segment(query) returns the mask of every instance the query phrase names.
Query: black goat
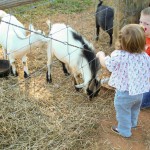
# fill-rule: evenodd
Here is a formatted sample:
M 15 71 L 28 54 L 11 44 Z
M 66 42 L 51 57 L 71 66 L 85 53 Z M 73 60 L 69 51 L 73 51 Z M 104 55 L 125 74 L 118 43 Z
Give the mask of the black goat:
M 99 0 L 99 4 L 97 5 L 96 16 L 96 39 L 98 42 L 99 36 L 100 27 L 109 34 L 110 38 L 110 45 L 112 45 L 112 41 L 113 27 L 114 12 L 113 8 L 112 8 L 108 6 L 102 5 L 103 1 Z

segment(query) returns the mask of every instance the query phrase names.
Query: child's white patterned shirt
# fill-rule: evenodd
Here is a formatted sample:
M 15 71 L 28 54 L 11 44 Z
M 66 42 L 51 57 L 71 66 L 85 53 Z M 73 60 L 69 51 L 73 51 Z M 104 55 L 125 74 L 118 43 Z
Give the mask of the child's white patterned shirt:
M 144 93 L 149 91 L 150 89 L 150 58 L 145 52 L 138 54 L 133 54 L 123 50 L 115 50 L 115 51 L 111 53 L 111 57 L 109 56 L 105 57 L 105 63 L 108 70 L 112 73 L 108 84 L 113 87 L 120 91 L 129 91 L 129 95 L 135 95 Z

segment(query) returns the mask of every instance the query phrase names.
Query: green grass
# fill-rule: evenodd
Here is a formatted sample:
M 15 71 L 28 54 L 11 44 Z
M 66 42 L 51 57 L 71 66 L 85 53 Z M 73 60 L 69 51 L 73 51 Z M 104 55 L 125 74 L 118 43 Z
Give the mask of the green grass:
M 55 7 L 57 9 L 61 9 L 63 13 L 67 13 L 80 12 L 86 9 L 88 9 L 86 8 L 92 4 L 92 0 L 55 0 L 54 4 L 53 2 L 53 7 Z
M 92 5 L 92 0 L 54 0 L 54 2 L 50 2 L 50 0 L 41 0 L 41 1 L 17 7 L 8 9 L 8 12 L 16 12 L 16 14 L 23 15 L 26 11 L 26 13 L 30 13 L 30 11 L 34 12 L 35 14 L 39 14 L 40 16 L 41 12 L 46 15 L 46 14 L 53 13 L 53 14 L 56 13 L 60 12 L 64 14 L 69 13 L 75 13 L 80 12 L 87 9 L 88 7 Z

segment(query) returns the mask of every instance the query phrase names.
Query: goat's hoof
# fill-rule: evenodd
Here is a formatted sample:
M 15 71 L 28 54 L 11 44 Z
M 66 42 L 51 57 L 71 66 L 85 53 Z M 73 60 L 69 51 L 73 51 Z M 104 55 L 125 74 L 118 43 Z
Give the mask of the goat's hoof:
M 47 83 L 51 83 L 52 82 L 51 73 L 49 77 L 48 73 L 47 71 L 46 76 Z
M 24 78 L 28 78 L 29 76 L 25 71 L 24 74 Z
M 89 96 L 88 95 L 88 100 L 91 101 L 92 101 L 93 97 Z
M 83 88 L 76 88 L 75 86 L 75 90 L 78 92 Z
M 52 79 L 48 79 L 47 77 L 47 83 L 52 83 Z
M 97 37 L 94 39 L 97 41 L 100 39 Z
M 15 74 L 12 69 L 12 66 L 11 69 L 10 74 L 13 76 L 17 77 L 18 76 L 18 72 L 16 70 Z
M 69 73 L 65 73 L 65 76 L 69 76 L 71 74 Z
M 18 76 L 18 72 L 13 73 L 12 71 L 11 74 L 11 75 L 17 77 Z
M 18 76 L 18 72 L 16 72 L 15 74 L 16 78 Z

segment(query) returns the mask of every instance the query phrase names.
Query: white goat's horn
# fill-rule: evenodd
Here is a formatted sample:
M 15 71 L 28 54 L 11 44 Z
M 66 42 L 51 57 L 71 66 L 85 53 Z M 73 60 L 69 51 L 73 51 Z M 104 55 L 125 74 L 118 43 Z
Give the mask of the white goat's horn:
M 47 20 L 46 22 L 49 28 L 50 31 L 51 29 L 51 24 L 50 20 Z

